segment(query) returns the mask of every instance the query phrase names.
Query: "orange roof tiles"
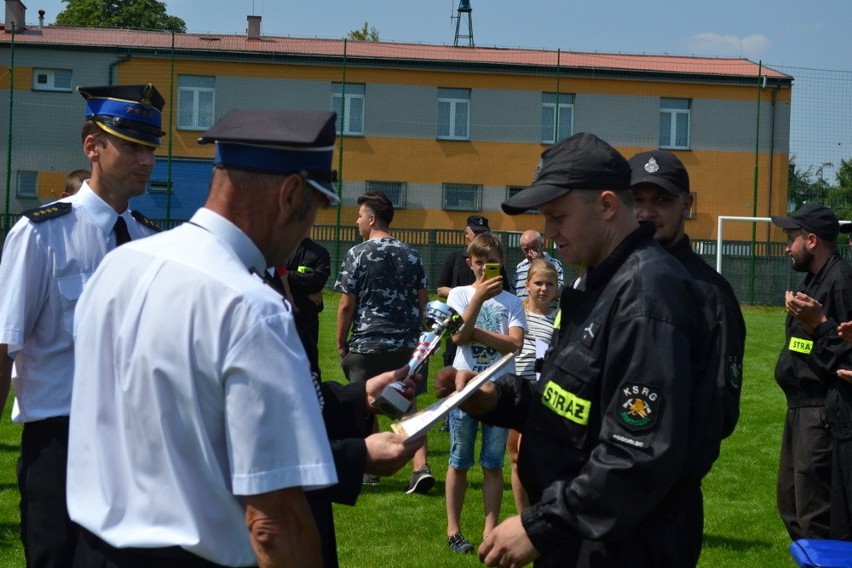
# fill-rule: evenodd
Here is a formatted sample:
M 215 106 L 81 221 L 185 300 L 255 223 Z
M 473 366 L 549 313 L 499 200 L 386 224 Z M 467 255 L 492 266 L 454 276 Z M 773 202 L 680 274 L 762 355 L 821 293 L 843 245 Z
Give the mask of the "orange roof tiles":
M 577 52 L 512 48 L 479 47 L 359 41 L 349 41 L 345 47 L 348 59 L 391 60 L 397 62 L 423 62 L 496 66 L 557 67 L 587 70 L 622 72 L 640 71 L 667 74 L 745 78 L 758 76 L 759 64 L 746 59 L 681 56 Z M 180 51 L 255 54 L 273 54 L 312 57 L 343 57 L 344 40 L 262 36 L 258 39 L 249 39 L 245 35 L 193 34 L 174 34 L 174 47 Z M 168 32 L 142 31 L 119 29 L 47 26 L 27 29 L 14 35 L 16 43 L 50 46 L 82 46 L 106 48 L 172 49 L 172 34 Z M 759 72 L 767 77 L 785 81 L 793 78 L 764 66 Z M 2 33 L 0 43 L 10 43 L 11 33 Z

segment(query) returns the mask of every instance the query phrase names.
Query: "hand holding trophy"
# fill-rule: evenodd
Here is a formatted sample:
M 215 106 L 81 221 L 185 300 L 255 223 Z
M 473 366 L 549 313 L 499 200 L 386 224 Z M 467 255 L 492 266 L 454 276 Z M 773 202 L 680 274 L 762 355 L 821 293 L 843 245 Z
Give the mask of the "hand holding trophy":
M 454 334 L 461 326 L 464 320 L 456 311 L 443 302 L 437 301 L 427 303 L 424 321 L 424 330 L 421 334 L 419 341 L 408 364 L 409 369 L 406 378 L 410 378 L 414 376 L 428 359 L 438 348 L 442 339 L 448 334 Z M 401 417 L 411 408 L 411 401 L 402 394 L 405 390 L 402 382 L 396 382 L 389 385 L 373 403 L 381 412 L 394 419 Z

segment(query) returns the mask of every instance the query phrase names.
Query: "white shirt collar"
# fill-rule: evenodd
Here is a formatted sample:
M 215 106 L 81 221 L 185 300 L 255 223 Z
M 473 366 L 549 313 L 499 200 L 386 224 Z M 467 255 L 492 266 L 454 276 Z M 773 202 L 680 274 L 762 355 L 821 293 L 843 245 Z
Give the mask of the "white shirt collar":
M 254 269 L 259 272 L 263 271 L 266 267 L 266 262 L 261 252 L 246 234 L 238 227 L 222 216 L 209 209 L 201 207 L 193 216 L 190 222 L 205 229 L 226 243 L 234 252 L 247 269 Z
M 72 204 L 75 203 L 89 214 L 105 235 L 109 235 L 113 230 L 116 221 L 119 215 L 112 207 L 93 191 L 86 179 L 81 186 L 80 190 L 73 196 L 67 198 Z M 127 222 L 130 218 L 130 210 L 129 207 L 121 214 Z

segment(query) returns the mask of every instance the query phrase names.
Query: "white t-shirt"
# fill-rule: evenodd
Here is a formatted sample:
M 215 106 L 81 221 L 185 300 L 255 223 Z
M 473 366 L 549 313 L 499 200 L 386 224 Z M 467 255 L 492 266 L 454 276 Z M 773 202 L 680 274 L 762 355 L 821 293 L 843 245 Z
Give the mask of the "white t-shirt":
M 229 566 L 256 564 L 245 522 L 244 497 L 290 487 L 318 488 L 337 483 L 335 468 L 307 360 L 288 305 L 249 268 L 262 271 L 265 263 L 259 250 L 234 224 L 203 208 L 187 224 L 148 239 L 128 243 L 107 256 L 78 301 L 75 331 L 77 360 L 71 409 L 68 478 L 68 502 L 70 518 L 115 547 L 181 547 L 210 561 Z
M 482 306 L 476 321 L 475 326 L 485 330 L 507 335 L 510 327 L 522 327 L 526 333 L 526 321 L 522 303 L 515 295 L 503 290 L 500 294 L 485 301 Z M 471 341 L 457 348 L 453 366 L 458 369 L 481 371 L 500 358 L 503 354 L 492 348 L 475 341 Z M 461 286 L 451 289 L 447 299 L 447 304 L 459 313 L 463 315 L 469 304 L 475 289 L 471 286 Z M 506 369 L 505 373 L 514 373 L 514 360 Z

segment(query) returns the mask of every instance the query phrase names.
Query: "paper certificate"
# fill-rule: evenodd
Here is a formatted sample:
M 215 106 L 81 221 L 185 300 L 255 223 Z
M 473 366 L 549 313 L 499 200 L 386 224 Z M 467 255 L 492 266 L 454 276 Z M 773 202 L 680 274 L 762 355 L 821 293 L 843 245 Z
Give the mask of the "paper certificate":
M 442 420 L 452 409 L 457 407 L 468 398 L 486 382 L 502 375 L 508 363 L 515 357 L 515 353 L 509 353 L 476 375 L 471 381 L 467 383 L 463 390 L 455 392 L 447 397 L 437 401 L 424 409 L 397 422 L 391 424 L 391 429 L 396 433 L 403 436 L 408 440 L 416 440 L 427 433 L 430 428 Z

